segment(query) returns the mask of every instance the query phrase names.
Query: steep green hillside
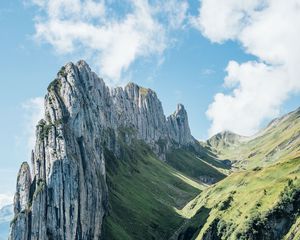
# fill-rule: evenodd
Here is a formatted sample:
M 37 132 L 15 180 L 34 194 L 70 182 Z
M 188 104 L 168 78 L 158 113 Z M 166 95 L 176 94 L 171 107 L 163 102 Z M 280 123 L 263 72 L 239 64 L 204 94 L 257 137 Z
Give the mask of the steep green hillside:
M 188 220 L 181 235 L 185 235 L 187 228 L 189 232 L 194 232 L 193 237 L 182 239 L 270 239 L 283 239 L 287 234 L 294 236 L 299 233 L 299 224 L 300 202 L 300 158 L 286 160 L 282 160 L 275 164 L 264 168 L 258 167 L 252 170 L 233 173 L 228 177 L 215 185 L 206 189 L 197 197 L 186 205 L 179 213 Z M 203 225 L 203 218 L 197 225 L 197 220 L 205 208 L 210 213 L 203 216 L 207 218 Z
M 249 138 L 239 136 L 232 133 L 228 134 L 218 134 L 207 141 L 204 145 L 211 150 L 222 160 L 228 159 L 232 161 L 235 167 L 240 169 L 253 168 L 257 166 L 264 166 L 274 162 L 280 159 L 288 159 L 296 157 L 300 155 L 300 108 L 280 118 L 274 120 L 263 130 L 254 136 Z
M 222 172 L 229 168 L 228 166 L 216 160 L 209 158 L 202 158 L 198 157 L 196 153 L 189 151 L 185 149 L 176 149 L 167 154 L 167 163 L 172 166 L 176 169 L 184 174 L 204 183 L 211 184 L 220 181 L 227 176 Z
M 228 240 L 247 239 L 299 239 L 300 217 L 300 159 L 300 111 L 297 110 L 279 119 L 274 120 L 266 129 L 250 139 L 227 132 L 221 133 L 200 146 L 183 149 L 173 149 L 166 155 L 166 162 L 159 160 L 144 143 L 138 142 L 129 147 L 124 145 L 122 149 L 121 157 L 117 159 L 111 152 L 106 151 L 107 166 L 107 180 L 109 188 L 109 214 L 105 217 L 104 230 L 104 239 L 177 239 L 181 240 L 196 239 L 224 239 Z M 226 160 L 230 160 L 238 168 L 230 175 L 231 167 Z
M 109 212 L 104 224 L 104 239 L 118 239 L 122 240 L 131 239 L 168 239 L 173 233 L 183 222 L 184 218 L 176 212 L 176 208 L 182 208 L 185 204 L 196 196 L 204 187 L 204 186 L 192 180 L 170 166 L 158 159 L 145 144 L 138 142 L 129 147 L 124 145 L 122 148 L 121 158 L 117 159 L 110 151 L 106 151 L 107 173 L 107 179 L 109 190 Z
M 284 240 L 300 239 L 300 217 L 298 217 L 296 221 L 290 229 L 288 233 L 284 238 Z

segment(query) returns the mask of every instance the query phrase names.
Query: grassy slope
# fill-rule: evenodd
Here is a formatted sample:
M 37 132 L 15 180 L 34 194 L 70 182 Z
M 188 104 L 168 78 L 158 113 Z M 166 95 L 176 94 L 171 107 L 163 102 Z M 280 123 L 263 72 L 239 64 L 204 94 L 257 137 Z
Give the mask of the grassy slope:
M 269 126 L 258 134 L 247 141 L 243 141 L 239 144 L 234 144 L 230 146 L 226 146 L 220 145 L 220 147 L 214 149 L 220 159 L 228 159 L 236 161 L 235 166 L 242 169 L 252 168 L 258 166 L 265 166 L 271 164 L 279 159 L 290 159 L 300 155 L 300 109 L 297 110 L 286 115 L 279 119 L 274 120 Z
M 203 150 L 201 155 L 187 149 L 176 150 L 168 154 L 167 159 L 168 165 L 155 158 L 150 152 L 148 148 L 142 144 L 136 144 L 134 150 L 126 148 L 122 155 L 122 159 L 116 159 L 108 152 L 106 157 L 110 159 L 107 163 L 110 198 L 110 212 L 105 221 L 104 228 L 105 239 L 169 239 L 177 239 L 178 235 L 183 239 L 190 239 L 194 238 L 201 239 L 216 219 L 220 219 L 222 230 L 226 239 L 240 239 L 235 235 L 247 231 L 257 216 L 266 219 L 266 214 L 278 204 L 281 198 L 281 194 L 288 183 L 289 179 L 293 179 L 293 183 L 299 189 L 300 183 L 296 176 L 300 173 L 300 159 L 295 157 L 299 156 L 300 144 L 300 115 L 299 110 L 280 119 L 266 128 L 263 132 L 250 140 L 217 149 L 213 149 L 220 159 L 237 160 L 236 165 L 239 169 L 245 169 L 246 171 L 235 172 L 223 180 L 229 169 L 228 165 L 216 160 L 209 148 Z M 202 176 L 222 181 L 206 189 L 197 182 Z M 290 229 L 286 236 L 292 236 L 300 224 L 298 219 Z M 202 190 L 204 191 L 194 199 L 195 194 Z M 188 201 L 190 201 L 182 210 L 178 210 Z
M 290 229 L 290 230 L 286 236 L 285 236 L 284 240 L 300 239 L 300 217 L 298 217 L 296 221 Z
M 108 150 L 106 153 L 107 180 L 109 188 L 109 213 L 105 220 L 104 227 L 104 239 L 119 239 L 123 240 L 130 239 L 168 239 L 179 226 L 183 223 L 184 219 L 176 212 L 176 208 L 181 208 L 189 201 L 195 197 L 204 187 L 198 183 L 192 180 L 155 157 L 147 147 L 140 143 L 136 143 L 133 148 L 123 146 L 122 159 L 116 159 Z
M 176 169 L 184 174 L 193 178 L 199 180 L 204 177 L 211 179 L 215 182 L 225 179 L 226 175 L 222 173 L 220 169 L 223 169 L 227 167 L 226 165 L 223 165 L 215 160 L 209 159 L 208 157 L 206 161 L 196 156 L 196 154 L 190 151 L 182 149 L 177 149 L 167 154 L 167 163 Z
M 244 232 L 251 221 L 259 214 L 264 215 L 268 210 L 273 209 L 280 199 L 280 195 L 284 190 L 288 183 L 289 179 L 293 179 L 293 183 L 298 189 L 300 186 L 300 180 L 298 179 L 300 172 L 300 158 L 289 160 L 283 160 L 271 166 L 261 169 L 251 170 L 233 173 L 227 178 L 215 185 L 206 189 L 202 193 L 183 208 L 180 212 L 182 216 L 193 220 L 193 216 L 203 207 L 211 210 L 208 218 L 197 239 L 202 239 L 204 234 L 214 220 L 218 218 L 222 219 L 223 223 L 228 229 L 222 230 L 230 234 L 224 239 L 238 239 L 235 235 L 239 232 Z

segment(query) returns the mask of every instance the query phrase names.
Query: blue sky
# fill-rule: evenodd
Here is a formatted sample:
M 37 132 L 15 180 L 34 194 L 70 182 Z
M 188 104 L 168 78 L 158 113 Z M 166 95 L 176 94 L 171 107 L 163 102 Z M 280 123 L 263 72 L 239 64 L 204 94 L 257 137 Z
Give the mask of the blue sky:
M 205 139 L 210 135 L 220 130 L 228 129 L 243 134 L 252 134 L 267 123 L 270 119 L 299 107 L 299 80 L 289 76 L 297 73 L 292 63 L 298 59 L 298 52 L 291 51 L 289 47 L 294 42 L 286 42 L 278 37 L 278 42 L 283 44 L 284 54 L 276 50 L 276 39 L 268 45 L 274 49 L 274 56 L 263 51 L 265 42 L 256 30 L 267 24 L 252 14 L 259 1 L 254 5 L 247 0 L 242 7 L 237 3 L 226 7 L 220 4 L 220 14 L 216 16 L 212 9 L 218 4 L 215 0 L 203 0 L 202 8 L 199 13 L 200 2 L 170 0 L 159 10 L 153 10 L 159 1 L 150 1 L 148 5 L 143 1 L 139 1 L 139 6 L 127 0 L 126 5 L 114 4 L 99 6 L 99 12 L 103 10 L 108 16 L 88 11 L 81 6 L 85 12 L 90 13 L 93 17 L 77 17 L 83 12 L 67 13 L 61 10 L 69 5 L 68 0 L 55 2 L 65 2 L 65 6 L 49 8 L 48 1 L 41 0 L 29 1 L 0 1 L 0 54 L 1 83 L 0 94 L 0 130 L 2 135 L 0 139 L 1 152 L 0 165 L 0 207 L 5 196 L 13 194 L 15 187 L 16 174 L 21 161 L 30 161 L 30 138 L 32 138 L 33 117 L 38 115 L 34 99 L 44 96 L 48 85 L 55 76 L 59 68 L 67 62 L 85 59 L 94 71 L 111 85 L 122 85 L 131 80 L 143 86 L 155 89 L 162 103 L 167 116 L 174 111 L 177 103 L 183 103 L 187 109 L 192 133 L 197 139 Z M 135 36 L 143 42 L 132 46 L 132 51 L 123 56 L 122 43 L 113 38 L 113 46 L 105 42 L 95 46 L 87 42 L 97 40 L 96 35 L 86 37 L 77 32 L 57 34 L 59 27 L 65 27 L 65 20 L 70 24 L 82 24 L 82 27 L 105 25 L 105 20 L 117 26 L 104 33 L 104 38 L 115 31 L 123 31 L 119 26 L 129 27 L 124 18 L 132 11 L 134 12 L 132 19 L 133 25 L 140 21 L 141 15 L 150 18 L 141 26 L 129 28 L 132 34 L 120 33 L 123 41 L 129 40 L 127 36 Z M 253 23 L 249 24 L 241 21 L 232 23 L 232 11 L 248 11 Z M 260 10 L 259 14 L 267 14 L 271 19 L 282 7 L 275 4 L 270 0 L 270 8 Z M 291 17 L 286 20 L 288 25 L 296 20 L 297 11 L 293 16 L 294 7 L 290 6 Z M 109 56 L 117 56 L 124 61 L 115 66 Z M 58 21 L 62 25 L 52 29 L 51 21 Z M 264 40 L 275 36 L 277 32 L 265 36 Z M 143 27 L 147 27 L 150 34 L 143 32 Z M 53 10 L 61 13 L 53 17 Z M 297 38 L 293 32 L 286 34 Z M 172 22 L 180 18 L 180 22 Z M 147 11 L 140 15 L 140 11 Z M 107 51 L 110 46 L 113 50 Z M 214 19 L 213 25 L 210 18 Z

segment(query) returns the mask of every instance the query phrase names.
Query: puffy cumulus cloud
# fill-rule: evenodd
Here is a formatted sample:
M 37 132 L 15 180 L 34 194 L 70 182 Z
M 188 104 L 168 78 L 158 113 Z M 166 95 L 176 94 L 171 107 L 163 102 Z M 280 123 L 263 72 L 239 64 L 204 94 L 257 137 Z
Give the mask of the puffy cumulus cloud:
M 230 130 L 245 135 L 251 135 L 257 131 L 260 127 L 261 121 L 267 117 L 276 117 L 279 113 L 278 106 L 287 98 L 289 91 L 282 79 L 285 79 L 286 74 L 283 68 L 278 68 L 266 65 L 262 63 L 254 62 L 250 62 L 239 64 L 232 60 L 228 65 L 226 70 L 228 74 L 227 75 L 224 83 L 226 87 L 232 89 L 232 93 L 227 95 L 220 93 L 216 94 L 214 98 L 214 102 L 210 105 L 207 114 L 210 119 L 212 119 L 212 125 L 209 134 L 211 135 L 224 130 Z
M 35 130 L 39 120 L 41 120 L 44 116 L 44 98 L 42 97 L 35 97 L 37 98 L 32 98 L 25 101 L 22 105 L 22 107 L 24 111 L 24 118 L 25 122 L 23 136 L 26 139 L 27 143 L 28 153 L 30 153 L 32 149 L 33 149 L 35 144 L 36 136 Z
M 98 69 L 100 73 L 114 82 L 118 82 L 123 73 L 127 71 L 130 66 L 138 57 L 160 56 L 168 46 L 169 36 L 175 30 L 181 28 L 185 19 L 186 13 L 188 7 L 187 2 L 183 2 L 178 0 L 157 1 L 137 0 L 128 0 L 120 6 L 112 1 L 78 0 L 32 0 L 32 3 L 38 6 L 41 10 L 36 20 L 35 26 L 36 30 L 35 38 L 39 41 L 51 44 L 59 54 L 76 53 L 80 52 L 86 55 Z
M 235 39 L 239 34 L 243 27 L 249 23 L 251 19 L 250 17 L 256 9 L 260 9 L 265 5 L 265 1 L 259 0 L 245 0 L 241 1 L 235 0 L 202 0 L 201 5 L 199 17 L 194 22 L 194 23 L 202 33 L 204 36 L 208 37 L 211 41 L 220 43 L 226 40 L 231 39 Z
M 227 40 L 235 40 L 241 43 L 246 52 L 257 57 L 257 61 L 238 63 L 230 60 L 226 69 L 227 75 L 224 81 L 224 86 L 230 90 L 228 94 L 218 93 L 209 107 L 207 113 L 212 122 L 208 135 L 212 135 L 223 130 L 229 130 L 246 135 L 250 135 L 256 132 L 261 126 L 262 122 L 279 114 L 282 103 L 293 93 L 300 93 L 300 69 L 298 65 L 300 61 L 300 50 L 299 46 L 300 36 L 300 0 L 283 1 L 279 0 L 247 0 L 243 1 L 235 0 L 220 1 L 216 0 L 202 0 L 198 17 L 194 21 L 195 26 L 211 41 L 221 43 Z

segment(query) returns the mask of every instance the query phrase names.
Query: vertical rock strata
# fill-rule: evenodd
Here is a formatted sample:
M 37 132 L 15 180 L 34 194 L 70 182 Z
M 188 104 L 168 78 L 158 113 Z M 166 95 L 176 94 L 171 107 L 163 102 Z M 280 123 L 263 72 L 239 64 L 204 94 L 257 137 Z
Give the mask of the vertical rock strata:
M 187 145 L 193 142 L 193 138 L 191 135 L 190 128 L 189 128 L 187 112 L 182 104 L 178 104 L 177 109 L 173 114 L 168 117 L 168 129 L 170 137 L 175 142 L 179 144 L 180 145 Z
M 140 87 L 132 83 L 123 88 L 109 89 L 105 84 L 89 67 L 84 61 L 80 61 L 76 64 L 70 63 L 60 69 L 56 79 L 48 86 L 48 92 L 45 97 L 45 116 L 38 124 L 36 131 L 36 145 L 32 155 L 32 174 L 27 163 L 22 164 L 18 177 L 14 204 L 15 208 L 15 217 L 11 225 L 10 239 L 100 239 L 102 222 L 106 211 L 108 200 L 108 192 L 106 182 L 104 151 L 106 147 L 117 155 L 121 154 L 120 147 L 120 141 L 130 144 L 133 137 L 146 142 L 160 158 L 164 161 L 166 152 L 171 146 L 179 146 L 193 144 L 194 140 L 190 133 L 186 111 L 182 105 L 178 105 L 177 111 L 166 119 L 161 104 L 156 95 L 152 90 Z
M 11 231 L 11 239 L 27 239 L 29 232 L 29 227 L 31 224 L 31 216 L 30 211 L 27 204 L 31 201 L 31 177 L 29 165 L 25 161 L 21 166 L 18 174 L 17 181 L 16 192 L 14 198 L 14 212 L 15 216 L 12 222 L 13 226 L 19 231 Z

